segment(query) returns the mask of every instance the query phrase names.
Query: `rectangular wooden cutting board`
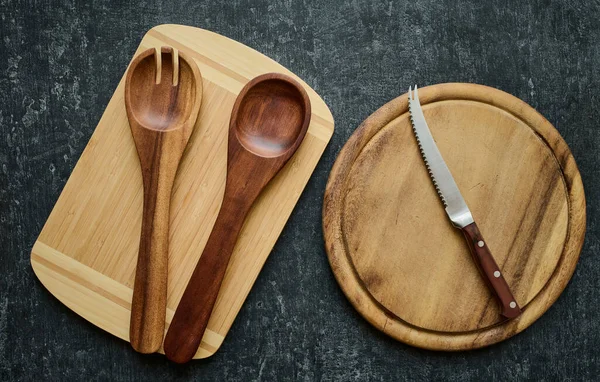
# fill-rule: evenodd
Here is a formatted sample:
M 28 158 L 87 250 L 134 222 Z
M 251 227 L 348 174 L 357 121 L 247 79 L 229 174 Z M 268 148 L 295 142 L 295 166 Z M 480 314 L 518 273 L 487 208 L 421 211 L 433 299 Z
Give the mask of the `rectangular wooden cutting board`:
M 196 62 L 202 74 L 204 91 L 200 115 L 179 168 L 173 189 L 170 218 L 169 278 L 166 319 L 167 329 L 179 301 L 207 240 L 220 207 L 225 185 L 228 125 L 232 107 L 238 93 L 249 80 L 262 73 L 277 72 L 291 75 L 304 86 L 310 97 L 312 108 L 311 122 L 305 139 L 297 152 L 261 195 L 250 212 L 238 240 L 207 329 L 195 358 L 205 358 L 215 353 L 222 343 L 333 133 L 334 123 L 331 113 L 321 98 L 298 77 L 274 61 L 248 47 L 222 36 L 202 29 L 177 25 L 162 25 L 151 29 L 144 37 L 136 54 L 149 48 L 167 45 L 184 52 Z M 36 275 L 49 291 L 72 310 L 97 326 L 125 340 L 129 338 L 129 319 L 142 216 L 142 182 L 140 166 L 125 112 L 123 77 L 32 249 L 31 263 Z

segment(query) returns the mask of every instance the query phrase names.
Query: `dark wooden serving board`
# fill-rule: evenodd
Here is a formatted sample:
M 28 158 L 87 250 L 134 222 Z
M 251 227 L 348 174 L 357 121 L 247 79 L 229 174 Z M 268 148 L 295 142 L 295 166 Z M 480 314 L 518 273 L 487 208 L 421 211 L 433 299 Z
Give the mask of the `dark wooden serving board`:
M 366 319 L 383 332 L 410 345 L 437 350 L 460 350 L 482 347 L 505 339 L 527 328 L 551 306 L 566 286 L 575 269 L 585 234 L 585 198 L 580 174 L 567 145 L 553 126 L 530 106 L 507 93 L 488 87 L 470 84 L 442 84 L 419 89 L 425 116 L 435 139 L 494 256 L 523 311 L 518 319 L 506 320 L 500 315 L 498 306 L 477 270 L 461 232 L 452 227 L 427 173 L 410 126 L 406 95 L 402 95 L 384 106 L 363 122 L 341 151 L 329 178 L 323 208 L 324 233 L 329 260 L 337 281 L 352 304 Z

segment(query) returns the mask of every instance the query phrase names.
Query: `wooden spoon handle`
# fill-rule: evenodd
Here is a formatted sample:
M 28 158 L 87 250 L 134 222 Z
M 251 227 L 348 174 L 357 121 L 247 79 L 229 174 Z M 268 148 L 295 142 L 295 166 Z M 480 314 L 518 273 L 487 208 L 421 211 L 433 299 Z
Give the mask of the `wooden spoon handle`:
M 165 355 L 171 360 L 178 363 L 185 363 L 192 359 L 198 349 L 213 309 L 232 253 L 238 236 L 251 203 L 248 199 L 237 203 L 225 197 L 220 211 L 207 243 L 186 288 L 177 308 L 164 341 L 164 347 Z
M 166 156 L 154 155 L 149 166 L 142 165 L 144 184 L 144 193 L 142 227 L 133 294 L 130 324 L 130 341 L 133 348 L 137 351 L 143 353 L 152 353 L 159 350 L 163 340 L 165 322 L 167 293 L 168 271 L 169 223 L 170 198 L 176 168 L 165 160 Z M 157 138 L 157 142 L 161 143 L 163 139 Z M 156 147 L 163 147 L 160 143 Z
M 507 318 L 513 318 L 520 315 L 521 311 L 509 287 L 493 257 L 476 224 L 472 223 L 461 229 L 468 243 L 473 258 L 483 278 L 484 278 L 490 289 L 498 301 L 500 305 L 502 315 Z

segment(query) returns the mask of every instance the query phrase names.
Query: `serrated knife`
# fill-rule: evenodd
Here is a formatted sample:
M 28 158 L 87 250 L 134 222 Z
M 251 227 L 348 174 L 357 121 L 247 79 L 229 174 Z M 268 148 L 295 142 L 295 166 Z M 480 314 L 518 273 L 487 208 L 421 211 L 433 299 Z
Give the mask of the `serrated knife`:
M 415 84 L 414 90 L 409 86 L 408 101 L 410 119 L 419 149 L 434 186 L 443 204 L 451 222 L 456 228 L 461 229 L 469 246 L 472 257 L 491 291 L 498 301 L 502 316 L 509 318 L 517 317 L 522 312 L 481 234 L 465 201 L 451 173 L 439 151 L 426 122 L 419 100 L 417 87 Z

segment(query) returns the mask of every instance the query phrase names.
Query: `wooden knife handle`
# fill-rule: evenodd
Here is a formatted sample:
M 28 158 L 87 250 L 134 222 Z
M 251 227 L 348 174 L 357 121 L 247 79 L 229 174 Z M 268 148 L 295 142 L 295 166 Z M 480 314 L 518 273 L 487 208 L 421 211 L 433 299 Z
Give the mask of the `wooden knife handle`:
M 501 272 L 490 252 L 488 247 L 475 223 L 471 223 L 462 229 L 469 246 L 473 258 L 482 276 L 485 280 L 493 294 L 494 294 L 500 305 L 502 315 L 507 318 L 515 318 L 521 314 L 521 310 Z
M 239 233 L 242 227 L 248 209 L 251 204 L 243 201 L 236 202 L 225 197 L 222 206 L 207 243 L 185 290 L 174 315 L 163 344 L 165 355 L 171 360 L 178 363 L 185 363 L 193 358 L 201 342 L 214 306 L 232 253 Z

